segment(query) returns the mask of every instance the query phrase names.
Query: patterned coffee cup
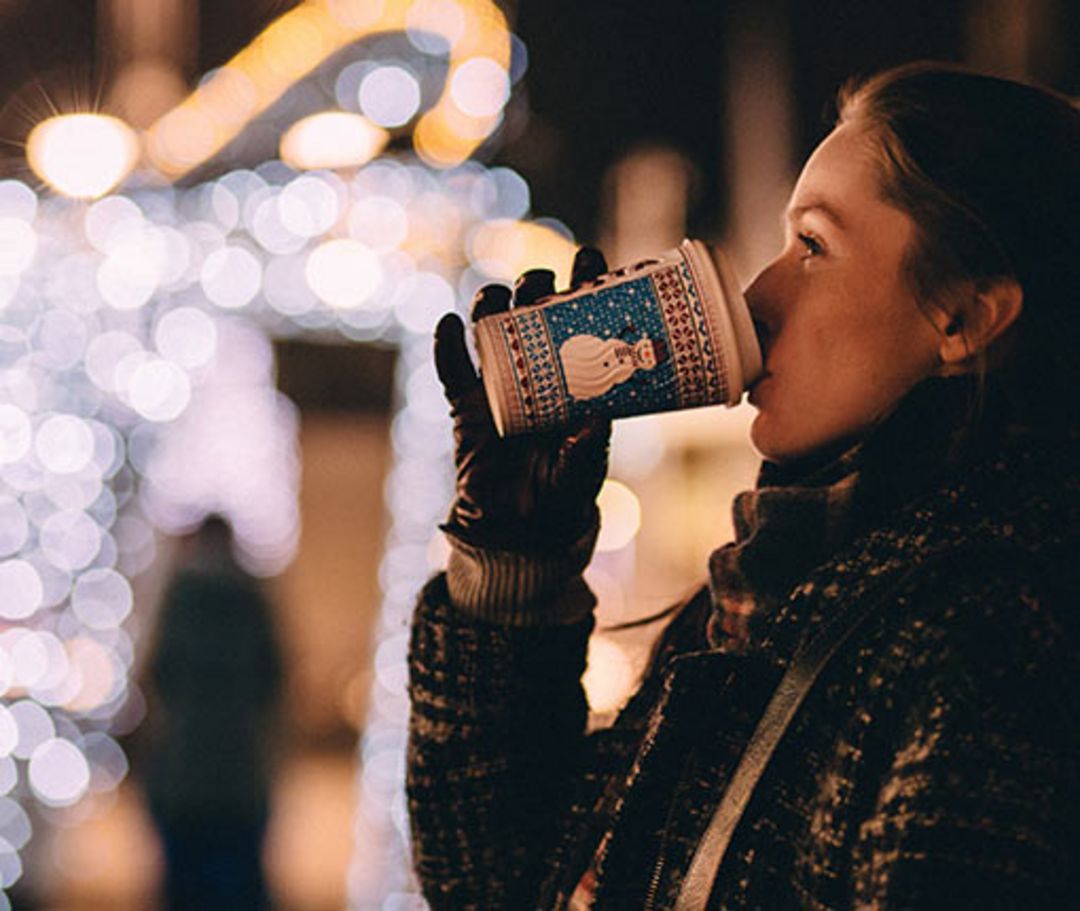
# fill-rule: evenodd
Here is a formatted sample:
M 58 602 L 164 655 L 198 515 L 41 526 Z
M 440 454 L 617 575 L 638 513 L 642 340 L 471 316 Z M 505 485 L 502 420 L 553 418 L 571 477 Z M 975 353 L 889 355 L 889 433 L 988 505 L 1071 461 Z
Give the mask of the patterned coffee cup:
M 503 436 L 567 425 L 589 416 L 619 417 L 717 404 L 735 405 L 762 370 L 761 354 L 749 312 L 724 254 L 697 240 L 684 240 L 678 248 L 603 275 L 572 292 L 549 296 L 532 305 L 494 314 L 477 321 L 474 329 L 484 386 L 498 432 Z

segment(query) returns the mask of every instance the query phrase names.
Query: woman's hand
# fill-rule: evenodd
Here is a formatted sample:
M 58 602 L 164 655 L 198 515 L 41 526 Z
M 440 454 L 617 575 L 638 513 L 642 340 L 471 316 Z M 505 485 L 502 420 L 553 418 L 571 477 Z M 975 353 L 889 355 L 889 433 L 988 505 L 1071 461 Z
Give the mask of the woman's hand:
M 451 408 L 455 437 L 456 495 L 444 531 L 472 545 L 499 550 L 548 551 L 565 547 L 579 539 L 594 524 L 595 500 L 606 474 L 610 420 L 593 419 L 568 428 L 501 438 L 497 434 L 481 381 L 473 368 L 464 340 L 464 326 L 457 316 L 449 313 L 440 320 L 435 333 L 435 365 Z M 473 321 L 513 306 L 528 306 L 541 297 L 555 293 L 553 272 L 539 269 L 522 274 L 512 292 L 502 285 L 485 285 L 475 296 L 471 315 Z M 593 248 L 581 248 L 574 259 L 571 289 L 607 271 L 602 254 Z

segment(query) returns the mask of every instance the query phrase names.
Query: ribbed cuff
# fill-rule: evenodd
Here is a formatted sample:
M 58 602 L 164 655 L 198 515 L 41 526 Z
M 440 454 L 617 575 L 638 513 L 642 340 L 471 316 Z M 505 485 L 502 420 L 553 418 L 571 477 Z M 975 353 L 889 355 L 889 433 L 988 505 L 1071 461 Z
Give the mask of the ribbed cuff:
M 589 615 L 596 603 L 595 597 L 581 575 L 592 554 L 599 527 L 595 522 L 584 535 L 561 551 L 549 553 L 525 553 L 484 548 L 467 542 L 456 536 L 451 528 L 443 527 L 451 546 L 447 567 L 447 590 L 452 603 L 461 610 L 481 620 L 516 627 L 535 627 L 577 623 Z

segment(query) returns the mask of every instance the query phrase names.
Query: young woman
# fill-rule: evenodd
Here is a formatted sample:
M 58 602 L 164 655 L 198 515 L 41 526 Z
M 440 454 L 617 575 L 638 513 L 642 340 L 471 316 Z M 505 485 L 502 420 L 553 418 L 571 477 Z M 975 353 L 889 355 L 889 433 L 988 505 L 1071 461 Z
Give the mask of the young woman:
M 1080 749 L 1077 386 L 1080 302 L 1080 114 L 1067 100 L 1041 89 L 939 65 L 913 65 L 884 73 L 841 93 L 839 123 L 806 163 L 786 210 L 786 247 L 746 291 L 763 343 L 766 372 L 750 393 L 758 412 L 750 436 L 764 459 L 757 487 L 735 499 L 736 540 L 713 552 L 707 586 L 674 613 L 640 689 L 612 729 L 587 736 L 580 683 L 593 599 L 582 579 L 598 526 L 594 498 L 605 473 L 607 426 L 592 424 L 564 433 L 497 439 L 455 316 L 439 324 L 435 355 L 455 421 L 459 491 L 444 529 L 453 545 L 448 570 L 425 588 L 415 617 L 411 657 L 412 714 L 408 780 L 417 872 L 433 908 L 1032 908 L 1077 906 Z M 491 285 L 478 294 L 474 317 L 551 292 L 551 273 L 531 272 L 511 291 Z M 605 268 L 596 251 L 580 252 L 573 279 L 584 281 Z

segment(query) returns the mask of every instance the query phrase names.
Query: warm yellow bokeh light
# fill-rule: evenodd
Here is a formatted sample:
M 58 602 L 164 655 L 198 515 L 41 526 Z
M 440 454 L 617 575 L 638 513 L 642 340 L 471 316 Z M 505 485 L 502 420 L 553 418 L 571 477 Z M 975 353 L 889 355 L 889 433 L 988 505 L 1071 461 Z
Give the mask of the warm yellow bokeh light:
M 483 224 L 471 237 L 470 256 L 474 265 L 495 279 L 512 282 L 525 270 L 535 268 L 547 268 L 555 271 L 557 288 L 568 287 L 576 247 L 574 242 L 555 230 L 542 224 L 500 219 Z
M 366 36 L 420 29 L 440 34 L 450 46 L 448 82 L 435 104 L 418 119 L 414 142 L 419 155 L 429 164 L 443 169 L 464 162 L 499 124 L 499 108 L 507 92 L 510 61 L 510 35 L 504 15 L 491 0 L 308 0 L 276 19 L 253 42 L 212 75 L 194 92 L 150 127 L 147 138 L 147 157 L 163 174 L 176 179 L 224 148 L 252 119 L 276 101 L 298 80 L 309 74 L 333 54 Z M 464 75 L 458 80 L 457 94 L 472 114 L 464 112 L 452 96 L 451 82 L 464 66 Z
M 298 170 L 328 169 L 361 166 L 379 154 L 389 141 L 389 133 L 361 115 L 338 111 L 328 111 L 309 116 L 293 125 L 283 136 L 280 143 L 280 157 L 285 163 Z
M 77 198 L 94 198 L 102 196 L 118 185 L 133 169 L 139 158 L 139 144 L 135 132 L 125 123 L 117 118 L 105 115 L 84 113 L 55 116 L 44 121 L 34 128 L 27 141 L 27 159 L 33 171 L 53 189 L 64 195 Z
M 605 714 L 618 711 L 631 695 L 636 681 L 636 674 L 629 656 L 619 645 L 610 638 L 602 635 L 594 635 L 589 639 L 586 670 L 582 678 L 582 682 L 590 709 L 596 714 Z
M 636 537 L 641 525 L 641 509 L 639 499 L 631 489 L 619 481 L 609 479 L 604 482 L 597 501 L 600 512 L 600 532 L 596 547 L 598 552 L 607 552 L 619 550 L 627 545 Z

